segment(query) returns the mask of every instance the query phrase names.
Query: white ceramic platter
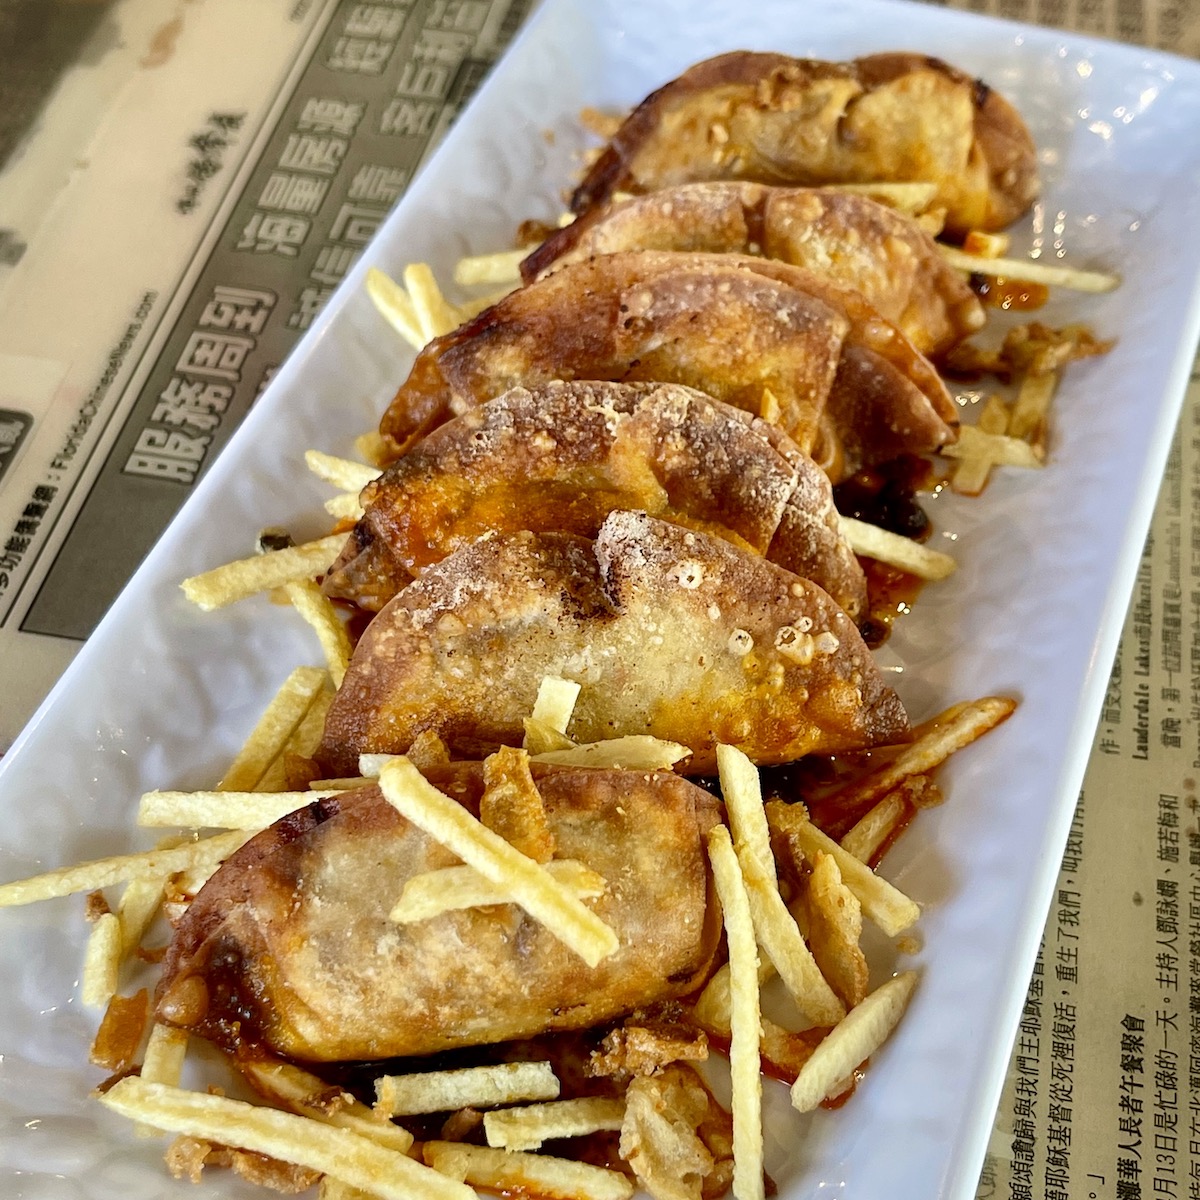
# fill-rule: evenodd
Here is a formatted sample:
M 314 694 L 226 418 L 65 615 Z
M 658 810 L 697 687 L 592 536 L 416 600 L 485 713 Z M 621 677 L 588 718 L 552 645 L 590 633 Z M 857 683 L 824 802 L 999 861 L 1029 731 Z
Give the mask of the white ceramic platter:
M 896 48 L 933 52 L 982 77 L 1017 102 L 1040 145 L 1046 192 L 1015 246 L 1121 271 L 1125 286 L 1105 298 L 1056 300 L 1046 320 L 1084 320 L 1121 341 L 1109 357 L 1071 368 L 1059 396 L 1051 463 L 1042 473 L 1005 472 L 974 502 L 941 496 L 931 512 L 961 569 L 947 584 L 928 588 L 885 652 L 914 720 L 957 700 L 998 692 L 1021 698 L 1017 716 L 944 772 L 948 803 L 924 815 L 886 863 L 886 872 L 923 905 L 920 953 L 906 958 L 883 948 L 878 973 L 915 962 L 923 976 L 906 1020 L 845 1109 L 801 1119 L 789 1110 L 783 1088 L 768 1084 L 768 1165 L 786 1197 L 888 1196 L 901 1200 L 972 1196 L 1019 1012 L 1200 325 L 1200 66 L 1170 57 L 917 5 L 863 0 L 759 0 L 749 5 L 713 0 L 548 0 L 175 522 L 0 768 L 0 879 L 16 878 L 65 863 L 145 846 L 152 838 L 131 828 L 136 797 L 147 788 L 210 785 L 291 667 L 316 657 L 309 633 L 291 614 L 260 599 L 208 616 L 183 601 L 179 579 L 248 551 L 262 525 L 286 523 L 301 537 L 322 534 L 321 489 L 302 467 L 302 451 L 312 445 L 348 455 L 354 435 L 372 427 L 410 359 L 376 317 L 361 287 L 368 264 L 396 273 L 410 260 L 427 259 L 443 277 L 460 254 L 507 247 L 520 219 L 555 216 L 578 160 L 580 108 L 629 105 L 694 61 L 727 49 L 750 48 L 837 59 Z M 249 1185 L 211 1175 L 201 1192 L 165 1176 L 159 1142 L 145 1141 L 86 1097 L 100 1074 L 86 1062 L 96 1016 L 81 1009 L 75 991 L 85 934 L 78 898 L 0 913 L 0 1193 L 11 1200 L 138 1200 L 176 1195 L 251 1196 Z

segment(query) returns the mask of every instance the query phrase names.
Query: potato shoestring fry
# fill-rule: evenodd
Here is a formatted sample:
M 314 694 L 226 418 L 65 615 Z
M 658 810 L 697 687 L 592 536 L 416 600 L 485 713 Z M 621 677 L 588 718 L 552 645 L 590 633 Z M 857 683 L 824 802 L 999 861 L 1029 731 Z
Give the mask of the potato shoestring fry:
M 100 1096 L 100 1102 L 114 1111 L 162 1130 L 243 1149 L 320 1171 L 386 1200 L 478 1200 L 471 1189 L 426 1167 L 407 1156 L 349 1130 L 332 1126 L 316 1120 L 215 1095 L 187 1091 L 127 1076 Z
M 385 1075 L 376 1079 L 376 1111 L 392 1117 L 450 1111 L 466 1107 L 492 1107 L 521 1101 L 558 1099 L 561 1085 L 548 1062 L 526 1061 L 404 1075 Z
M 820 1043 L 800 1073 L 791 1090 L 792 1103 L 801 1112 L 813 1111 L 823 1100 L 837 1096 L 837 1085 L 850 1077 L 855 1068 L 879 1049 L 902 1015 L 916 982 L 916 972 L 908 971 L 893 978 L 868 996 Z
M 293 671 L 272 699 L 220 782 L 219 791 L 245 792 L 262 790 L 263 780 L 315 703 L 327 680 L 326 672 L 312 667 L 299 667 Z
M 1091 293 L 1106 293 L 1118 287 L 1121 281 L 1119 276 L 1111 273 L 1085 270 L 1062 265 L 1045 263 L 1034 259 L 1003 258 L 996 256 L 971 254 L 942 244 L 939 248 L 949 264 L 972 273 L 999 276 L 1031 283 L 1038 283 Z
M 240 831 L 233 831 L 171 849 L 114 856 L 52 871 L 26 879 L 0 885 L 0 907 L 22 905 L 97 889 L 132 880 L 163 877 L 176 872 L 219 862 L 231 854 L 247 840 L 248 835 Z
M 615 932 L 537 863 L 525 856 L 471 816 L 464 808 L 429 784 L 406 758 L 400 757 L 384 765 L 380 773 L 380 787 L 386 799 L 403 815 L 494 883 L 503 884 L 526 911 L 583 958 L 590 967 L 619 950 L 619 941 Z
M 534 1195 L 553 1200 L 630 1200 L 634 1190 L 632 1182 L 623 1173 L 572 1160 L 537 1154 L 510 1151 L 459 1143 L 428 1141 L 423 1144 L 422 1153 L 426 1162 L 437 1171 L 475 1186 L 505 1195 Z
M 488 1146 L 516 1151 L 537 1150 L 545 1140 L 575 1137 L 597 1132 L 620 1130 L 625 1112 L 624 1100 L 604 1097 L 582 1097 L 487 1112 L 482 1119 Z
M 721 904 L 729 947 L 731 990 L 731 1043 L 729 1052 L 733 1090 L 732 1102 L 734 1153 L 733 1193 L 736 1200 L 762 1200 L 764 1193 L 763 1177 L 762 1082 L 759 1049 L 761 1017 L 759 1003 L 758 957 L 749 901 L 728 829 L 718 824 L 708 834 L 708 847 L 714 881 Z
M 344 535 L 332 535 L 311 542 L 228 563 L 187 579 L 180 585 L 188 599 L 206 612 L 294 581 L 310 579 L 327 569 L 340 551 L 344 542 Z
M 428 920 L 445 912 L 492 905 L 516 902 L 509 888 L 484 878 L 473 866 L 451 866 L 413 876 L 408 880 L 400 897 L 389 914 L 389 919 L 400 924 Z M 545 870 L 578 899 L 596 898 L 604 893 L 607 884 L 602 877 L 576 860 L 564 859 L 544 863 Z
M 259 1090 L 295 1113 L 354 1132 L 387 1148 L 403 1153 L 409 1153 L 414 1140 L 409 1132 L 339 1088 L 332 1087 L 323 1080 L 294 1065 L 281 1062 L 250 1061 L 241 1064 L 241 1070 Z
M 889 936 L 896 936 L 915 923 L 921 913 L 917 904 L 846 851 L 814 825 L 800 806 L 791 807 L 776 800 L 767 804 L 768 818 L 773 826 L 795 837 L 807 856 L 814 858 L 819 851 L 831 855 L 837 864 L 844 883 L 858 898 L 864 912 Z

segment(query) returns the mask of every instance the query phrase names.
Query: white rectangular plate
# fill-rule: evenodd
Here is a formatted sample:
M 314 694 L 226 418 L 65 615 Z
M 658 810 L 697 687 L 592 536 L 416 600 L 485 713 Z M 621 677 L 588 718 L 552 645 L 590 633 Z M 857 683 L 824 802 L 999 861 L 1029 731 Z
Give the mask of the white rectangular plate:
M 149 844 L 131 825 L 137 796 L 146 788 L 204 786 L 214 781 L 287 671 L 317 655 L 299 619 L 262 599 L 206 616 L 183 601 L 179 579 L 249 551 L 261 526 L 285 523 L 300 537 L 322 533 L 321 490 L 301 466 L 307 446 L 350 454 L 353 435 L 372 427 L 405 370 L 409 358 L 374 313 L 360 286 L 368 264 L 396 273 L 411 259 L 428 259 L 444 278 L 460 253 L 507 247 L 520 219 L 555 216 L 578 160 L 580 108 L 629 105 L 697 59 L 737 47 L 841 59 L 889 48 L 933 52 L 982 77 L 1017 101 L 1040 146 L 1046 193 L 1016 244 L 1121 271 L 1125 285 L 1110 297 L 1056 299 L 1046 320 L 1085 320 L 1120 343 L 1107 358 L 1071 367 L 1058 400 L 1052 458 L 1045 472 L 1003 472 L 977 501 L 941 496 L 931 513 L 961 568 L 950 582 L 928 588 L 885 652 L 914 720 L 957 700 L 998 692 L 1021 699 L 1016 717 L 945 771 L 946 805 L 923 815 L 889 859 L 886 872 L 924 906 L 917 954 L 882 953 L 880 973 L 915 962 L 923 976 L 906 1020 L 844 1109 L 800 1119 L 788 1109 L 783 1088 L 768 1084 L 768 1165 L 784 1196 L 972 1196 L 1014 1030 L 1200 325 L 1200 66 L 1179 59 L 927 7 L 859 0 L 766 0 L 734 6 L 719 0 L 549 0 L 483 91 L 96 633 L 0 769 L 0 879 Z M 99 1075 L 85 1060 L 95 1021 L 74 994 L 85 933 L 77 898 L 0 915 L 0 1194 L 25 1200 L 130 1200 L 171 1195 L 250 1196 L 249 1186 L 212 1174 L 202 1193 L 165 1177 L 158 1143 L 142 1141 L 86 1097 Z

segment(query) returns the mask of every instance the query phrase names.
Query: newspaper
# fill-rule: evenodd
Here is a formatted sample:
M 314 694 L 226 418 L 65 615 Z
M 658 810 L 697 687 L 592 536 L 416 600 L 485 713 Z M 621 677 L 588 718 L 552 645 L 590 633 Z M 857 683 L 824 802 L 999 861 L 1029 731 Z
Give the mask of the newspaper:
M 167 20 L 154 0 L 113 0 L 96 39 L 108 46 L 87 79 L 66 80 L 54 94 L 31 152 L 0 173 L 0 653 L 6 697 L 0 716 L 0 751 L 11 740 L 297 340 L 531 7 L 529 0 L 260 0 L 210 0 Z M 1200 1198 L 1200 649 L 1200 376 L 1193 379 L 1142 562 L 978 1189 L 980 1200 Z M 950 6 L 1200 55 L 1200 0 L 963 0 Z M 251 64 L 220 52 L 231 27 L 262 49 Z M 125 177 L 89 176 L 85 163 L 125 158 L 138 165 Z M 72 170 L 68 203 L 45 182 Z
M 1034 973 L 1031 979 L 977 1196 L 979 1200 L 1200 1199 L 1200 824 L 1197 820 L 1200 773 L 1200 367 L 1194 372 L 1145 549 Z M 972 0 L 955 6 L 1200 56 L 1200 3 L 1182 0 Z
M 1192 378 L 1146 545 L 1032 980 L 1029 987 L 977 1195 L 978 1200 L 1198 1200 L 1200 1196 L 1200 713 L 1200 363 Z M 952 6 L 1200 56 L 1200 3 L 1190 0 L 969 0 Z
M 0 652 L 6 695 L 0 710 L 0 752 L 11 742 L 342 278 L 530 9 L 530 0 L 260 0 L 213 0 L 168 17 L 154 0 L 116 2 L 77 69 L 64 77 L 27 148 L 0 176 Z M 256 47 L 253 56 L 227 53 L 230 35 Z M 45 181 L 74 171 L 66 188 L 50 195 Z
M 1200 800 L 1200 388 L 1199 370 L 1192 380 L 1144 552 L 1033 978 L 1030 984 L 978 1196 L 1055 1200 L 1079 1197 L 1200 1197 Z
M 1200 4 L 1195 0 L 932 0 L 943 6 L 1026 22 L 1153 47 L 1192 57 L 1200 56 Z

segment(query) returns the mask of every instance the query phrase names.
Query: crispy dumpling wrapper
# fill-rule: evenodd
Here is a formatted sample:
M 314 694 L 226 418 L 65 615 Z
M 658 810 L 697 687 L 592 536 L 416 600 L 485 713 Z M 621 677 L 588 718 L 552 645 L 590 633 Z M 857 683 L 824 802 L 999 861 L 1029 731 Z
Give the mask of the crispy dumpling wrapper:
M 582 687 L 568 732 L 577 742 L 644 733 L 690 747 L 687 772 L 712 772 L 717 743 L 735 744 L 757 763 L 787 763 L 810 753 L 830 753 L 904 739 L 908 725 L 902 705 L 875 665 L 854 624 L 821 588 L 729 542 L 631 512 L 615 511 L 606 518 L 594 543 L 571 534 L 526 532 L 482 538 L 428 569 L 391 601 L 366 629 L 331 707 L 317 758 L 330 776 L 351 774 L 363 752 L 402 752 L 426 729 L 469 756 L 503 743 L 519 744 L 541 680 L 548 675 L 574 680 Z
M 516 386 L 531 387 L 558 379 L 672 382 L 690 386 L 756 415 L 764 409 L 764 390 L 770 391 L 778 408 L 777 424 L 837 482 L 863 465 L 935 450 L 956 437 L 957 412 L 943 382 L 926 358 L 860 296 L 802 268 L 754 256 L 643 251 L 605 255 L 569 265 L 515 291 L 477 317 L 424 347 L 381 421 L 380 432 L 403 452 L 443 422 Z
M 557 382 L 530 389 L 518 388 L 439 427 L 365 489 L 362 496 L 365 511 L 323 584 L 326 592 L 375 612 L 423 569 L 485 533 L 556 530 L 592 537 L 612 509 L 633 509 L 717 535 L 753 549 L 824 588 L 855 619 L 865 611 L 866 585 L 860 565 L 840 532 L 828 478 L 779 429 L 747 413 L 680 385 Z
M 987 85 L 933 57 L 910 53 L 882 53 L 843 63 L 791 58 L 780 54 L 733 52 L 699 63 L 646 98 L 624 122 L 573 195 L 572 210 L 582 213 L 619 191 L 639 193 L 690 181 L 725 179 L 808 186 L 846 182 L 925 182 L 938 184 L 936 204 L 946 207 L 949 232 L 1001 229 L 1024 214 L 1038 194 L 1036 149 L 1026 126 L 1012 105 Z
M 758 254 L 826 275 L 834 284 L 856 290 L 923 353 L 936 357 L 984 326 L 984 309 L 963 275 L 946 262 L 933 239 L 911 218 L 861 194 L 813 188 L 785 188 L 747 182 L 714 181 L 679 185 L 595 208 L 552 235 L 522 263 L 522 275 L 528 282 L 549 270 L 596 255 L 639 250 Z
M 651 1003 L 694 991 L 708 976 L 719 943 L 720 919 L 710 898 L 703 834 L 718 818 L 718 803 L 709 793 L 670 773 L 534 767 L 558 857 L 578 860 L 607 880 L 606 892 L 587 904 L 618 933 L 621 948 L 592 969 L 514 903 L 457 911 L 410 924 L 394 924 L 387 917 L 410 877 L 460 861 L 399 814 L 374 787 L 319 800 L 256 836 L 226 862 L 198 894 L 173 934 L 158 995 L 158 1017 L 236 1051 L 263 1049 L 300 1061 L 344 1061 L 406 1056 L 589 1027 Z M 431 782 L 477 813 L 483 786 L 481 764 L 463 763 L 427 771 Z

